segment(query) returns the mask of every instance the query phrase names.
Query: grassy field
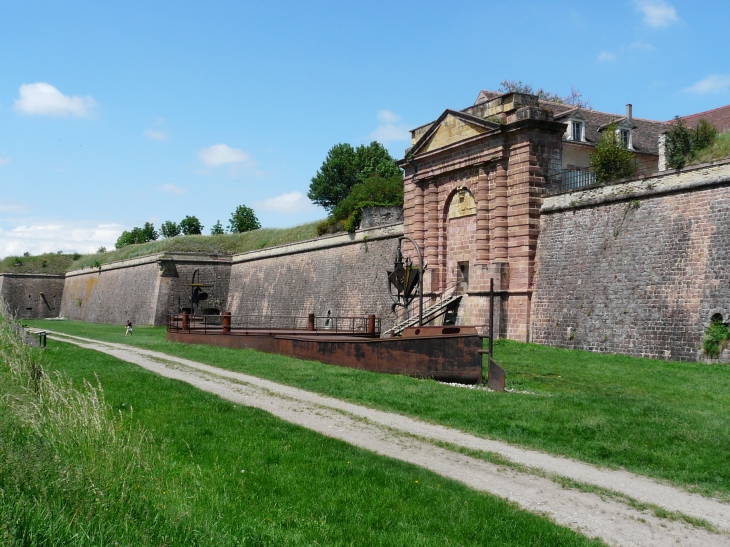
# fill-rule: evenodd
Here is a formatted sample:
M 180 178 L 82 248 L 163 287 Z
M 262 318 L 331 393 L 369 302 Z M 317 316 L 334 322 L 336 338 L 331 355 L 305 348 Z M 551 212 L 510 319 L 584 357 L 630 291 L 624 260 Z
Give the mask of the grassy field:
M 359 545 L 438 546 L 458 545 L 543 546 L 602 546 L 540 517 L 527 514 L 494 497 L 480 494 L 417 467 L 375 455 L 278 420 L 264 412 L 232 404 L 180 382 L 167 379 L 103 354 L 52 341 L 45 353 L 10 346 L 7 336 L 0 340 L 0 543 L 5 546 L 198 545 L 232 546 Z M 60 379 L 50 381 L 52 371 L 62 371 L 82 393 Z M 39 377 L 33 364 L 40 362 L 47 372 Z M 103 385 L 103 395 L 82 382 Z
M 289 243 L 311 239 L 317 237 L 316 228 L 318 221 L 288 228 L 266 228 L 238 234 L 182 236 L 126 246 L 119 250 L 112 249 L 107 252 L 88 255 L 47 253 L 35 256 L 10 256 L 0 260 L 0 273 L 34 273 L 61 274 L 71 270 L 95 267 L 104 263 L 164 252 L 198 252 L 223 255 L 239 253 Z
M 495 345 L 495 359 L 506 369 L 508 393 L 497 393 L 453 387 L 426 380 L 390 375 L 384 375 L 246 350 L 233 350 L 209 346 L 167 343 L 163 328 L 136 328 L 133 337 L 124 337 L 122 327 L 61 321 L 37 321 L 30 324 L 97 339 L 127 343 L 300 387 L 308 390 L 458 428 L 465 431 L 609 467 L 622 468 L 668 481 L 692 490 L 730 500 L 730 366 L 672 362 L 567 350 L 500 340 Z

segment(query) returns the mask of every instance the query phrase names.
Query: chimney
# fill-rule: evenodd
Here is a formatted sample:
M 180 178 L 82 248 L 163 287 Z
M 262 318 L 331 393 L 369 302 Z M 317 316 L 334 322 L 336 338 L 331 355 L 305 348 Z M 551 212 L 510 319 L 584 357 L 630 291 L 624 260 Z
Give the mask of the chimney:
M 626 117 L 630 122 L 632 119 L 632 103 L 631 105 L 630 103 L 626 105 Z

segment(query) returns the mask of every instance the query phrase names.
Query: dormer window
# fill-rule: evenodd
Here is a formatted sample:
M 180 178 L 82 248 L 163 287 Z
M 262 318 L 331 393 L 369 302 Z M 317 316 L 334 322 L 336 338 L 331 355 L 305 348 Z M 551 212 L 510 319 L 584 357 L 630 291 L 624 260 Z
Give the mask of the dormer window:
M 631 148 L 631 129 L 620 129 L 621 135 L 621 141 L 626 148 L 629 149 Z
M 584 142 L 584 123 L 581 121 L 571 121 L 571 136 L 570 140 L 578 142 Z

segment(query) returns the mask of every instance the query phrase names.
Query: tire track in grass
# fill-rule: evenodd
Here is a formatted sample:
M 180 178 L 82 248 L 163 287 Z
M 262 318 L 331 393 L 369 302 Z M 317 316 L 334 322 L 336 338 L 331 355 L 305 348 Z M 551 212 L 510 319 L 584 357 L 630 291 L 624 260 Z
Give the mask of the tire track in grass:
M 108 354 L 172 379 L 177 379 L 236 403 L 261 409 L 284 420 L 378 454 L 408 462 L 458 481 L 474 489 L 492 494 L 516 503 L 520 508 L 547 516 L 557 523 L 617 546 L 730 546 L 730 505 L 676 488 L 629 472 L 604 469 L 580 462 L 520 448 L 498 441 L 481 438 L 439 425 L 430 424 L 396 414 L 372 409 L 259 378 L 144 349 L 53 332 L 52 338 Z M 546 474 L 613 491 L 647 505 L 651 505 L 709 523 L 717 532 L 694 526 L 685 521 L 660 518 L 653 511 L 639 509 L 627 502 L 581 489 L 566 488 L 547 478 Z M 513 462 L 515 466 L 499 465 L 433 444 L 444 443 L 474 451 L 491 453 Z M 530 473 L 529 468 L 537 469 L 542 473 Z

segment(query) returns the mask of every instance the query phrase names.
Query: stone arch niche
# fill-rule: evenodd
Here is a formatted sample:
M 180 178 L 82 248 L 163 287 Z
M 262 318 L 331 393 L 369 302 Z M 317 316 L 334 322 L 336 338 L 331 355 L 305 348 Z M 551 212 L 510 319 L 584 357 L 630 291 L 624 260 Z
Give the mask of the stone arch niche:
M 471 190 L 465 185 L 459 185 L 451 191 L 445 202 L 443 217 L 444 229 L 443 262 L 445 269 L 444 290 L 455 286 L 458 293 L 465 293 L 468 287 L 470 267 L 476 263 L 475 247 L 477 232 L 477 224 L 476 220 L 477 207 L 475 198 Z

